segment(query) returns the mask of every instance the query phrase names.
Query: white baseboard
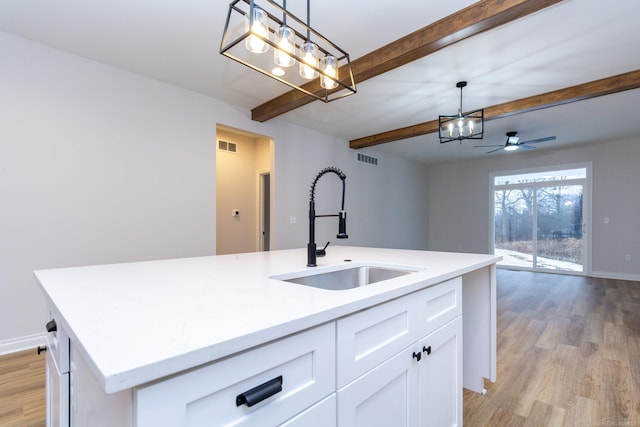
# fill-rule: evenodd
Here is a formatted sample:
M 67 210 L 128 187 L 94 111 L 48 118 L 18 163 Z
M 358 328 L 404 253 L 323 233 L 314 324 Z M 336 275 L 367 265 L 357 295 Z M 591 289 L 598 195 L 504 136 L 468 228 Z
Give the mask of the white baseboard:
M 2 341 L 0 341 L 0 355 L 4 355 L 17 352 L 26 350 L 33 349 L 46 343 L 46 333 L 39 334 Z
M 628 274 L 608 272 L 598 271 L 592 271 L 591 275 L 592 277 L 608 279 L 626 280 L 631 281 L 640 281 L 640 275 L 636 274 Z

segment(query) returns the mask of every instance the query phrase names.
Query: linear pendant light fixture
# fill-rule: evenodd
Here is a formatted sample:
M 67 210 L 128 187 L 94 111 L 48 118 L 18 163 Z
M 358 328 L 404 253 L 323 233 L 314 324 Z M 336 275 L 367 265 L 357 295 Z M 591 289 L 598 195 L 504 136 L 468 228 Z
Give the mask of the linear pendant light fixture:
M 483 139 L 484 110 L 480 109 L 462 114 L 462 89 L 467 86 L 467 81 L 462 81 L 455 84 L 460 90 L 460 106 L 457 115 L 449 116 L 439 115 L 439 133 L 440 143 L 444 143 L 456 140 L 462 141 L 464 139 Z
M 305 23 L 286 9 L 286 0 L 280 5 L 271 0 L 261 0 L 259 6 L 255 0 L 235 0 L 230 3 L 220 49 L 220 53 L 252 69 L 325 102 L 329 102 L 355 93 L 356 89 L 349 54 L 310 27 L 310 0 L 307 0 L 307 19 Z M 271 49 L 274 54 L 268 54 Z

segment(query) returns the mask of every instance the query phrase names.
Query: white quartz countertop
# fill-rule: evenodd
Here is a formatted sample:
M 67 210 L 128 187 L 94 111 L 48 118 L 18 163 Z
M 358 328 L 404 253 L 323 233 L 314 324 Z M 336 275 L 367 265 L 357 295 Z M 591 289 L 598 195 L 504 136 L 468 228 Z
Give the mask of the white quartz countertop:
M 48 301 L 60 315 L 56 320 L 66 330 L 106 393 L 115 393 L 185 370 L 338 318 L 368 307 L 492 264 L 499 260 L 500 256 L 338 246 L 331 246 L 315 268 L 306 268 L 306 249 L 300 249 L 107 265 L 35 271 Z M 269 278 L 274 275 L 311 270 L 318 272 L 361 263 L 422 267 L 419 272 L 355 289 L 335 291 L 294 284 Z

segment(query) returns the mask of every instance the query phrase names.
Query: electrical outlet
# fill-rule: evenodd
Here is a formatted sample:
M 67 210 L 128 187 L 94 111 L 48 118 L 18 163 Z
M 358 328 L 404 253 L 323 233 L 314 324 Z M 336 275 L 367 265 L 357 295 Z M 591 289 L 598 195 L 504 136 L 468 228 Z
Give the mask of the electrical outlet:
M 632 258 L 631 254 L 626 254 L 625 259 L 628 263 L 629 260 L 630 262 Z
M 294 216 L 290 216 L 289 220 L 290 224 L 296 224 L 297 220 L 298 219 Z

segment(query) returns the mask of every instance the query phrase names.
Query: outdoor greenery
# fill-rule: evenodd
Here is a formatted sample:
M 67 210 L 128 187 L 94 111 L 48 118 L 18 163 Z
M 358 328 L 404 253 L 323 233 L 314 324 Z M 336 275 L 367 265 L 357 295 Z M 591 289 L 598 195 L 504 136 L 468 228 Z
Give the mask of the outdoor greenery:
M 582 186 L 546 186 L 540 187 L 524 186 L 519 188 L 496 188 L 494 204 L 495 247 L 527 254 L 533 254 L 533 210 L 536 209 L 536 225 L 537 255 L 557 260 L 574 262 L 578 264 L 582 264 Z
M 566 261 L 578 264 L 582 264 L 582 244 L 581 240 L 574 238 L 564 238 L 560 240 L 546 240 L 538 241 L 538 256 L 549 258 L 561 261 Z M 533 241 L 529 240 L 523 240 L 521 241 L 513 241 L 509 242 L 505 241 L 496 244 L 496 249 L 501 249 L 513 251 L 526 254 L 532 254 L 533 250 Z

